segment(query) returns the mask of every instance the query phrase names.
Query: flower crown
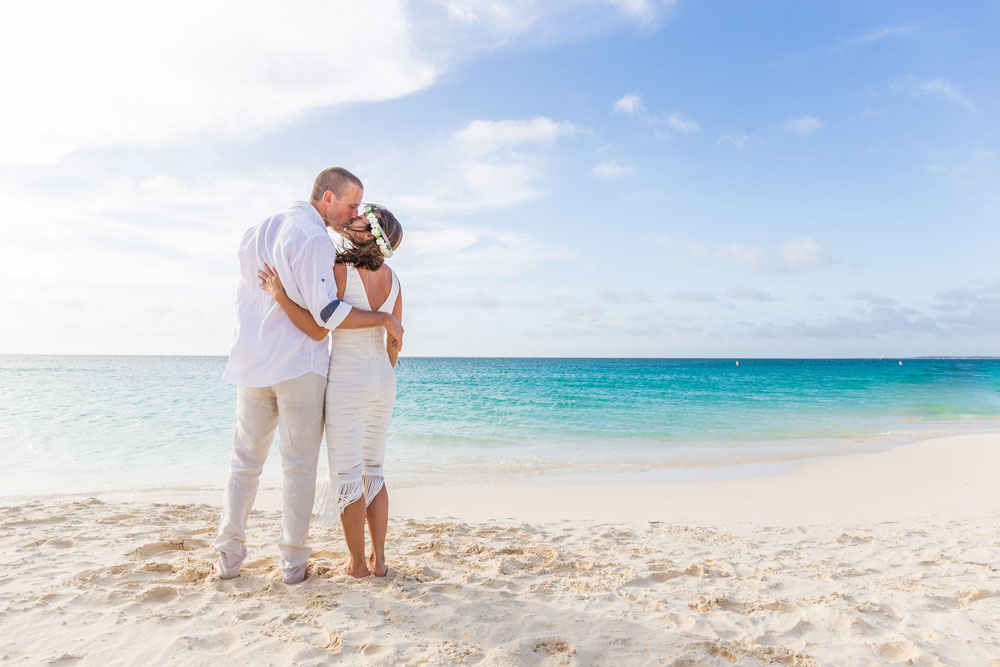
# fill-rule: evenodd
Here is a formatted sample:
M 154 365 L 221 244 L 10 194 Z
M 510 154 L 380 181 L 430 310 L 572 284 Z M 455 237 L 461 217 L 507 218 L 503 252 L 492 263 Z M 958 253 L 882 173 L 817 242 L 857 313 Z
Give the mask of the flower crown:
M 364 212 L 362 215 L 367 221 L 371 228 L 371 232 L 384 258 L 389 258 L 393 255 L 393 251 L 386 235 L 382 229 L 377 217 L 374 212 L 375 206 L 371 204 L 363 204 Z

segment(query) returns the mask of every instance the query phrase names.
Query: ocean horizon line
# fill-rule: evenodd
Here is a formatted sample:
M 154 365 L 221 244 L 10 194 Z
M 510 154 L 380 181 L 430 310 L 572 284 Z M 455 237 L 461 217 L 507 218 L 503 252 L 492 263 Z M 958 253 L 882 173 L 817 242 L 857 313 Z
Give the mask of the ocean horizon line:
M 735 361 L 752 360 L 763 361 L 819 361 L 910 360 L 1000 360 L 1000 355 L 941 355 L 895 356 L 888 355 L 872 356 L 840 356 L 818 357 L 795 356 L 781 357 L 747 356 L 709 356 L 705 357 L 691 356 L 630 356 L 626 357 L 610 356 L 560 356 L 464 355 L 455 356 L 437 355 L 401 355 L 399 360 L 414 359 L 481 359 L 542 360 L 632 360 Z M 146 353 L 126 354 L 104 353 L 25 353 L 0 352 L 0 357 L 111 357 L 136 358 L 227 358 L 229 354 L 160 354 Z

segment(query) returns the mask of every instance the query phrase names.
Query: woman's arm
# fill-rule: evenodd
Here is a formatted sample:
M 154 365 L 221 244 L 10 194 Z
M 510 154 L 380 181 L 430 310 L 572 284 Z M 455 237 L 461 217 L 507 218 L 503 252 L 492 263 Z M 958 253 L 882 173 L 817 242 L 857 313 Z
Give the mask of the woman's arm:
M 310 312 L 292 301 L 285 292 L 279 277 L 270 267 L 265 264 L 265 270 L 258 271 L 261 289 L 271 294 L 296 327 L 315 340 L 320 341 L 325 339 L 330 330 L 318 325 Z
M 401 343 L 394 340 L 391 336 L 386 336 L 386 349 L 392 367 L 396 366 L 399 352 L 401 348 Z M 392 314 L 401 324 L 402 320 L 402 295 L 400 287 Z

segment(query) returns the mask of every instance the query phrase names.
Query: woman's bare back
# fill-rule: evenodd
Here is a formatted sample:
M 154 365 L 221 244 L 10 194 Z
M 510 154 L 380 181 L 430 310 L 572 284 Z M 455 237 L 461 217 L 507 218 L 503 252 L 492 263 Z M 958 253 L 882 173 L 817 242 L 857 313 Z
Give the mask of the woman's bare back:
M 369 303 L 370 310 L 374 311 L 379 309 L 390 295 L 392 284 L 392 272 L 386 264 L 382 264 L 378 269 L 374 271 L 362 268 L 356 268 L 364 286 Z M 337 264 L 333 267 L 338 289 L 338 298 L 343 298 L 347 280 L 347 264 Z

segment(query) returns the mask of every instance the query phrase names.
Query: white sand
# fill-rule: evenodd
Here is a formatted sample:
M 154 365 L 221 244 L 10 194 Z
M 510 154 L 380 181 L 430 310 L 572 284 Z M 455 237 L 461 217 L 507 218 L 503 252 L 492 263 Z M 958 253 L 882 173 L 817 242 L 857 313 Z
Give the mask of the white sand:
M 313 574 L 301 585 L 285 586 L 276 573 L 278 513 L 254 512 L 249 527 L 251 553 L 240 578 L 221 582 L 209 570 L 219 509 L 205 503 L 165 504 L 143 499 L 49 499 L 0 509 L 0 664 L 426 664 L 909 665 L 1000 665 L 1000 466 L 1000 435 L 943 438 L 879 453 L 812 461 L 778 477 L 735 481 L 632 484 L 511 483 L 392 491 L 388 578 L 355 581 L 331 571 L 344 554 L 339 532 L 313 531 Z

